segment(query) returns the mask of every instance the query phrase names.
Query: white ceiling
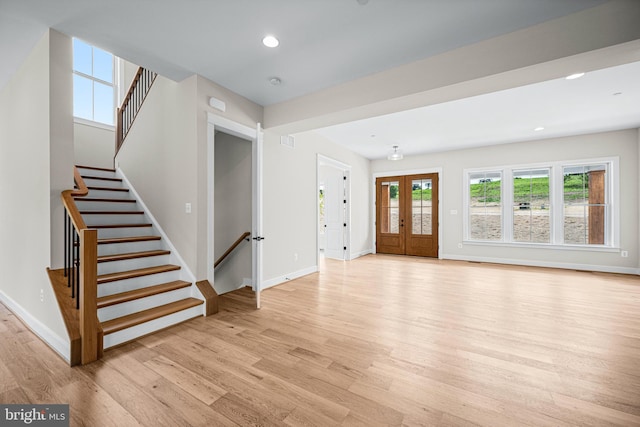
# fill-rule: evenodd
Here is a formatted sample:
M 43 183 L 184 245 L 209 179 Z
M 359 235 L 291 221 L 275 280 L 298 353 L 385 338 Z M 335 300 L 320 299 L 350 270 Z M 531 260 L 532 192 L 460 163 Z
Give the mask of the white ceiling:
M 494 37 L 601 4 L 607 0 L 369 0 L 365 6 L 353 0 L 29 0 L 0 0 L 0 86 L 1 88 L 48 26 L 67 34 L 81 38 L 134 63 L 148 67 L 167 77 L 178 80 L 197 73 L 262 105 L 270 105 L 463 46 Z M 274 34 L 281 40 L 280 46 L 274 49 L 265 48 L 260 41 L 267 34 Z M 277 88 L 269 84 L 269 79 L 275 75 L 283 81 Z
M 558 79 L 478 96 L 323 128 L 315 131 L 365 157 L 372 159 L 385 158 L 394 145 L 398 145 L 405 155 L 410 155 L 571 135 L 640 127 L 640 62 L 636 62 L 591 72 L 576 80 Z M 533 131 L 538 127 L 545 127 L 540 131 Z
M 606 0 L 370 0 L 365 6 L 354 0 L 0 0 L 0 89 L 5 84 L 48 27 L 85 40 L 139 65 L 145 66 L 175 80 L 199 74 L 263 106 L 274 104 L 480 41 L 603 4 Z M 393 145 L 399 145 L 407 155 L 640 126 L 640 64 L 634 63 L 588 73 L 584 78 L 571 81 L 561 79 L 330 127 L 318 130 L 322 135 L 371 159 L 384 158 Z M 274 34 L 282 41 L 279 47 L 270 50 L 260 43 L 265 34 Z M 279 77 L 283 83 L 277 87 L 269 84 L 270 77 Z M 536 126 L 545 126 L 545 131 L 533 132 Z

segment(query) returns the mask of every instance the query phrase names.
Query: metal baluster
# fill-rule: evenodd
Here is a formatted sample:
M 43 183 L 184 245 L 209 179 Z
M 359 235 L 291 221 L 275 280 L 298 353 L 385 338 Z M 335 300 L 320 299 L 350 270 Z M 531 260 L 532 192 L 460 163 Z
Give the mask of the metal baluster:
M 75 257 L 76 253 L 75 249 L 76 243 L 76 235 L 75 228 L 73 228 L 72 233 L 72 240 L 71 259 L 70 272 L 69 277 L 69 281 L 71 288 L 71 297 L 75 299 L 75 276 L 76 278 L 75 269 L 75 264 L 76 260 Z
M 68 234 L 67 223 L 68 213 L 66 207 L 64 209 L 64 218 L 63 216 L 64 224 L 64 277 L 67 277 L 68 257 Z
M 79 309 L 80 277 L 80 241 L 78 233 L 76 231 L 76 235 L 78 242 L 76 246 L 76 268 L 75 272 L 76 276 L 75 280 L 76 292 L 75 291 L 76 299 L 76 309 Z

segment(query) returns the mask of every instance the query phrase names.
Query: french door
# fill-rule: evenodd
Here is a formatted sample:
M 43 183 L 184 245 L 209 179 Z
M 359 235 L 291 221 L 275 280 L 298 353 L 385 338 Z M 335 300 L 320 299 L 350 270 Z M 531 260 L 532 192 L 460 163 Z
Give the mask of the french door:
M 376 179 L 376 251 L 379 253 L 398 254 L 431 257 L 438 257 L 438 173 L 416 175 L 381 177 Z

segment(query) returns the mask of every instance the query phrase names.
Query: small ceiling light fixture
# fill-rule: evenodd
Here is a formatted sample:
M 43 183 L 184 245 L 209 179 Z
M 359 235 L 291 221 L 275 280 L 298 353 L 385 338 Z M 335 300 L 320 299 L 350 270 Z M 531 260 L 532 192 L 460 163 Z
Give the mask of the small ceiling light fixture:
M 544 130 L 545 128 L 541 126 L 534 128 L 534 132 L 535 130 L 536 132 Z
M 274 86 L 277 86 L 281 84 L 282 82 L 280 78 L 276 77 L 273 77 L 269 79 L 270 84 Z
M 363 5 L 364 5 L 368 4 L 369 0 L 357 0 L 358 4 Z
M 572 80 L 577 79 L 584 76 L 586 74 L 583 72 L 579 72 L 581 73 L 575 73 L 570 75 L 565 78 L 568 80 Z
M 278 46 L 279 44 L 279 40 L 275 37 L 271 35 L 268 35 L 263 38 L 262 43 L 267 47 L 274 48 Z
M 401 151 L 400 152 L 397 145 L 394 145 L 393 148 L 393 152 L 390 152 L 387 157 L 388 160 L 394 160 L 392 161 L 404 159 L 403 158 L 403 155 Z

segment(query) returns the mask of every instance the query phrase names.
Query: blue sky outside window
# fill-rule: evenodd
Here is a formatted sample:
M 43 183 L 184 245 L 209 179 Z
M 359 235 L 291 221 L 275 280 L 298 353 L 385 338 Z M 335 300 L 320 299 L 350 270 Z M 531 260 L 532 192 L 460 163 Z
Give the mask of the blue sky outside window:
M 74 38 L 73 43 L 74 96 L 74 116 L 80 118 L 110 125 L 114 125 L 114 59 L 113 55 Z

